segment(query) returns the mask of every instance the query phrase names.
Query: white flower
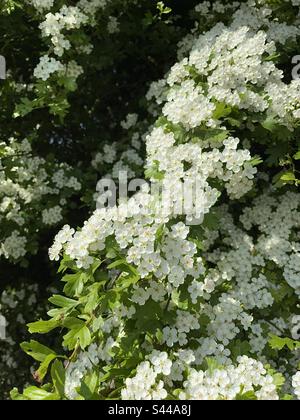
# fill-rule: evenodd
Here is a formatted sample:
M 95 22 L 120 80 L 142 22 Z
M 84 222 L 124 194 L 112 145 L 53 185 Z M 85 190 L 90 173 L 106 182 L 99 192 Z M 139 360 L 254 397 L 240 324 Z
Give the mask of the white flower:
M 292 385 L 294 389 L 294 392 L 298 400 L 300 400 L 300 371 L 298 371 L 292 378 Z
M 149 357 L 150 362 L 153 364 L 155 372 L 158 374 L 163 373 L 161 374 L 166 375 L 166 376 L 170 374 L 172 365 L 172 360 L 168 359 L 168 355 L 166 352 L 162 352 L 154 351 Z
M 47 55 L 40 57 L 40 61 L 39 63 L 36 67 L 34 71 L 34 76 L 41 79 L 45 81 L 54 73 L 56 72 L 63 71 L 64 67 L 62 63 L 54 58 Z

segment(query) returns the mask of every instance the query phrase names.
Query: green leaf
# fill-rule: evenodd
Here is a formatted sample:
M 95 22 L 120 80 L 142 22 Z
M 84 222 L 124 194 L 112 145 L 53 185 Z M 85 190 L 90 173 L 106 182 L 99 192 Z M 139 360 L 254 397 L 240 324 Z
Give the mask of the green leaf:
M 159 10 L 160 14 L 168 14 L 173 10 L 169 7 L 167 7 L 165 6 L 163 1 L 159 1 L 157 4 L 157 9 Z
M 50 298 L 49 297 L 49 302 L 56 306 L 60 307 L 61 308 L 70 308 L 75 307 L 80 303 L 77 301 L 63 296 L 57 295 L 55 295 Z
M 217 214 L 215 212 L 211 211 L 210 213 L 206 214 L 204 218 L 203 225 L 204 227 L 210 230 L 214 230 L 218 228 L 219 224 L 219 218 Z
M 127 276 L 123 276 L 119 277 L 117 284 L 119 289 L 124 290 L 122 289 L 127 289 L 132 285 L 137 283 L 139 279 L 139 277 L 130 275 L 125 275 Z
M 235 359 L 239 356 L 244 355 L 248 355 L 251 349 L 251 348 L 250 344 L 246 341 L 243 341 L 239 339 L 233 341 L 229 348 L 231 351 L 231 352 L 233 359 Z
M 289 338 L 282 338 L 272 334 L 270 334 L 270 337 L 269 344 L 272 349 L 281 350 L 286 346 L 292 351 L 296 349 L 300 348 L 300 341 L 296 341 Z
M 267 130 L 271 132 L 274 132 L 278 126 L 278 124 L 276 120 L 272 116 L 268 116 L 263 122 L 262 120 L 262 126 Z
M 273 377 L 273 382 L 276 387 L 277 388 L 281 388 L 285 383 L 285 376 L 284 378 L 283 374 L 277 372 L 272 375 Z
M 193 130 L 193 135 L 196 136 L 192 138 L 192 142 L 195 143 L 199 143 L 202 141 L 209 141 L 220 142 L 220 143 L 225 140 L 228 136 L 228 132 L 227 130 L 219 129 L 203 129 L 197 128 Z
M 78 329 L 85 325 L 84 321 L 81 320 L 77 318 L 73 317 L 67 317 L 63 322 L 63 326 L 69 329 Z
M 246 391 L 248 392 L 238 394 L 236 398 L 236 400 L 257 400 L 257 398 L 254 391 Z
M 101 283 L 96 283 L 89 287 L 89 293 L 86 298 L 85 296 L 86 304 L 84 310 L 84 312 L 89 313 L 91 313 L 97 306 L 99 302 L 99 288 L 101 287 Z
M 101 265 L 103 261 L 99 259 L 95 259 L 92 265 L 89 270 L 93 275 Z M 86 273 L 81 273 L 84 274 Z M 88 280 L 88 277 L 87 278 Z
M 296 160 L 300 160 L 300 151 L 299 151 L 292 157 Z
M 80 303 L 77 301 L 63 296 L 57 295 L 53 295 L 49 300 L 49 302 L 56 306 L 60 307 L 59 308 L 55 308 L 48 311 L 47 314 L 51 317 L 57 319 L 63 319 L 74 310 L 74 308 Z
M 161 327 L 161 323 L 159 321 L 163 316 L 163 310 L 160 304 L 150 299 L 144 305 L 138 308 L 133 318 L 136 319 L 136 327 L 138 331 L 154 333 L 156 332 L 156 329 Z
M 23 351 L 34 359 L 40 362 L 43 362 L 47 356 L 54 353 L 51 349 L 45 346 L 34 340 L 29 341 L 31 342 L 24 342 L 20 345 Z
M 263 163 L 263 161 L 259 156 L 255 155 L 249 162 L 252 166 L 256 166 L 262 163 Z
M 86 400 L 96 400 L 100 399 L 96 392 L 99 385 L 99 375 L 95 372 L 93 372 L 87 376 L 81 384 L 81 385 L 80 389 L 78 393 Z
M 64 337 L 63 345 L 67 347 L 70 350 L 74 349 L 78 342 L 83 351 L 91 342 L 91 335 L 90 331 L 83 321 L 79 320 L 80 319 L 73 318 L 71 322 L 70 319 L 66 322 L 64 322 L 64 325 L 71 329 Z
M 263 60 L 265 61 L 274 61 L 281 57 L 281 55 L 277 53 L 273 53 L 275 54 L 270 55 Z
M 57 355 L 55 354 L 49 354 L 44 360 L 41 364 L 39 368 L 35 373 L 35 378 L 36 378 L 38 382 L 42 382 L 48 371 L 49 366 L 53 360 L 57 358 Z
M 85 326 L 84 327 L 80 329 L 76 335 L 78 338 L 80 345 L 83 350 L 91 343 L 91 334 L 89 329 Z
M 34 108 L 34 102 L 25 97 L 21 98 L 21 103 L 16 105 L 15 111 L 14 114 L 14 118 L 21 117 L 25 116 L 26 115 L 31 112 Z
M 164 180 L 164 172 L 159 171 L 156 167 L 152 167 L 145 170 L 145 175 L 146 179 Z
M 266 162 L 269 166 L 273 166 L 278 165 L 281 159 L 289 153 L 289 143 L 287 142 L 277 142 L 273 145 L 266 149 L 266 152 L 268 156 Z
M 126 265 L 126 261 L 125 259 L 122 259 L 115 261 L 107 266 L 108 269 L 112 269 L 121 266 L 119 265 L 123 265 L 125 263 Z
M 242 123 L 241 122 L 240 120 L 235 118 L 229 117 L 225 118 L 225 119 L 231 126 L 236 127 L 240 127 Z
M 82 273 L 79 272 L 75 274 L 69 274 L 65 275 L 62 279 L 63 282 L 67 282 L 63 289 L 64 293 L 68 296 L 79 296 L 82 292 L 84 285 L 84 283 Z
M 228 116 L 232 112 L 232 108 L 226 104 L 222 102 L 218 102 L 216 105 L 212 118 L 215 119 L 220 119 L 220 118 Z
M 106 247 L 104 248 L 108 251 L 106 251 L 106 256 L 108 259 L 112 259 L 117 257 L 120 251 L 120 250 L 119 246 L 114 237 L 110 236 L 106 239 L 105 243 Z
M 113 310 L 117 302 L 119 294 L 118 296 L 118 293 L 116 291 L 111 289 L 106 292 L 101 301 L 101 306 L 100 304 L 101 312 L 104 312 L 109 308 Z
M 13 388 L 10 393 L 10 396 L 11 400 L 27 400 L 27 398 L 23 397 L 25 396 L 19 393 L 17 388 Z
M 65 370 L 62 363 L 60 361 L 56 360 L 55 360 L 51 367 L 51 375 L 53 383 L 54 386 L 56 391 L 62 399 L 64 397 L 65 375 Z
M 284 298 L 288 298 L 289 296 L 293 295 L 294 291 L 288 284 L 284 283 L 279 286 L 279 287 L 275 289 L 275 288 L 271 290 L 271 293 L 275 301 L 275 302 L 280 303 L 282 302 Z
M 210 357 L 206 357 L 205 360 L 205 361 L 207 365 L 207 369 L 209 373 L 210 376 L 215 370 L 219 370 L 223 369 L 223 366 L 216 361 L 216 359 Z
M 46 321 L 41 320 L 36 322 L 27 324 L 30 333 L 38 333 L 43 334 L 47 333 L 60 326 L 60 322 L 56 320 L 52 320 Z
M 291 181 L 295 181 L 296 179 L 295 175 L 292 171 L 288 171 L 286 172 L 280 176 L 280 180 L 287 182 Z
M 69 256 L 65 254 L 62 259 L 58 270 L 58 273 L 63 272 L 63 273 L 68 269 L 75 269 L 76 267 L 76 265 L 73 260 Z
M 127 262 L 125 259 L 120 259 L 108 265 L 107 269 L 111 269 L 119 267 L 120 270 L 125 272 L 130 273 L 139 278 L 139 274 L 136 268 L 129 264 Z
M 136 331 L 132 332 L 128 332 L 125 336 L 121 338 L 120 347 L 124 352 L 128 354 L 133 351 L 132 350 L 137 341 L 140 334 L 140 332 Z
M 33 386 L 26 388 L 25 390 L 23 396 L 30 400 L 59 400 L 59 395 L 55 393 L 53 393 L 47 392 L 47 391 L 37 387 Z
M 195 244 L 199 250 L 203 250 L 204 248 L 203 242 L 200 240 L 196 238 L 189 238 L 189 240 Z
M 160 225 L 156 232 L 155 239 L 155 249 L 157 249 L 158 245 L 161 243 L 164 236 L 164 234 L 165 228 L 163 224 L 161 225 Z

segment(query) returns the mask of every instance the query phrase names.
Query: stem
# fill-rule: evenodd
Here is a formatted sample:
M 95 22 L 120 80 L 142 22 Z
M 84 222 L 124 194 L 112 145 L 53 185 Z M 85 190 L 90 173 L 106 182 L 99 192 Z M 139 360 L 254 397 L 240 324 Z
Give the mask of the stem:
M 166 306 L 164 310 L 164 312 L 167 312 L 170 302 L 171 302 L 172 295 L 170 292 Z
M 286 335 L 284 331 L 282 330 L 271 321 L 264 321 L 267 323 L 272 326 L 280 332 L 281 334 Z
M 80 348 L 79 343 L 77 343 L 72 353 L 68 359 L 68 361 L 65 368 L 67 369 L 70 364 L 77 353 L 79 349 Z

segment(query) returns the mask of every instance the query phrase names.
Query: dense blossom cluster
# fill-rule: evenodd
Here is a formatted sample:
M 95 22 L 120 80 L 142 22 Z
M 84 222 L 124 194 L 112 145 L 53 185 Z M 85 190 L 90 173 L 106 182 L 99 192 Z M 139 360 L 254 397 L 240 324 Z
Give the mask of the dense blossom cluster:
M 45 225 L 57 225 L 62 218 L 64 200 L 81 189 L 81 184 L 73 174 L 72 168 L 65 164 L 57 164 L 50 168 L 45 158 L 34 156 L 30 142 L 26 139 L 20 142 L 12 138 L 6 143 L 1 143 L 0 172 L 0 214 L 1 230 L 0 255 L 15 260 L 25 256 L 28 251 L 28 245 L 33 241 L 37 231 Z M 45 202 L 44 208 L 40 208 L 40 201 Z
M 44 12 L 45 10 L 49 10 L 54 4 L 54 0 L 28 0 L 28 3 L 35 7 L 38 11 Z
M 249 358 L 245 356 L 238 357 L 238 366 L 229 365 L 224 369 L 216 369 L 211 374 L 208 372 L 198 371 L 191 369 L 187 380 L 184 384 L 184 392 L 180 393 L 180 398 L 185 399 L 210 400 L 215 400 L 219 399 L 230 400 L 234 399 L 241 393 L 253 392 L 258 400 L 277 400 L 279 399 L 273 377 L 267 373 L 262 363 L 254 359 Z
M 245 208 L 240 218 L 242 227 L 237 227 L 227 209 L 221 206 L 220 211 L 222 223 L 219 231 L 206 231 L 204 243 L 206 260 L 212 264 L 207 271 L 201 263 L 197 274 L 191 274 L 196 278 L 201 275 L 202 281 L 193 279 L 189 287 L 190 300 L 193 304 L 200 303 L 197 312 L 177 309 L 174 323 L 163 328 L 161 342 L 166 344 L 169 349 L 171 360 L 176 360 L 176 354 L 183 347 L 185 351 L 189 351 L 190 363 L 193 368 L 185 383 L 181 398 L 210 399 L 222 398 L 227 399 L 235 398 L 242 390 L 246 392 L 255 390 L 257 399 L 278 399 L 278 395 L 271 375 L 267 375 L 261 363 L 246 357 L 242 358 L 237 368 L 231 365 L 232 341 L 247 333 L 249 344 L 248 350 L 253 355 L 260 355 L 262 361 L 272 363 L 264 354 L 268 339 L 268 332 L 290 335 L 294 316 L 290 313 L 287 319 L 267 319 L 261 312 L 261 319 L 258 315 L 259 311 L 272 306 L 278 298 L 277 294 L 282 287 L 287 288 L 282 281 L 281 261 L 288 261 L 290 253 L 300 248 L 295 241 L 290 248 L 290 240 L 295 230 L 299 229 L 299 208 L 300 204 L 298 194 L 289 193 L 277 199 L 268 192 L 256 199 L 252 207 Z M 144 362 L 138 367 L 136 377 L 126 380 L 126 388 L 122 394 L 125 399 L 165 398 L 170 385 L 168 381 L 166 386 L 157 378 L 159 373 L 148 362 Z M 184 282 L 184 273 L 182 269 L 175 283 L 174 278 L 180 268 L 173 265 L 169 272 L 167 284 L 163 287 L 160 283 L 150 282 L 148 286 L 133 287 L 130 300 L 136 305 L 143 306 L 150 298 L 164 307 L 167 293 L 174 293 Z M 124 321 L 134 315 L 136 309 L 114 311 L 104 324 L 111 324 L 102 328 L 110 336 L 116 333 L 115 346 L 123 334 Z M 185 241 L 190 229 L 182 223 L 172 225 L 171 242 L 173 253 L 169 255 L 163 247 L 167 263 L 171 262 L 175 251 L 184 248 L 184 242 L 179 245 L 174 240 Z M 213 371 L 213 376 L 195 370 L 195 366 L 201 366 L 207 356 L 216 358 L 218 363 L 227 366 L 224 370 Z M 174 361 L 175 382 L 183 380 L 185 367 Z M 200 328 L 201 338 L 196 338 L 198 345 L 196 349 L 187 349 L 188 341 Z M 253 239 L 249 233 L 255 225 L 261 233 Z M 272 261 L 279 267 L 272 267 L 272 272 L 266 269 Z M 200 324 L 203 317 L 209 319 L 206 327 Z M 219 293 L 226 283 L 228 292 Z M 222 241 L 221 249 L 215 247 L 214 242 L 219 243 Z M 257 315 L 254 320 L 252 311 L 255 307 Z M 166 273 L 159 273 L 161 279 L 166 278 Z M 298 294 L 299 279 L 295 290 Z M 290 282 L 289 277 L 285 277 L 286 283 Z M 293 368 L 293 358 L 289 368 Z M 171 372 L 171 366 L 165 369 Z M 244 371 L 245 377 L 240 375 Z M 216 302 L 213 306 L 211 300 Z
M 237 335 L 240 330 L 233 319 L 239 320 L 246 331 L 252 327 L 253 317 L 248 311 L 255 308 L 262 309 L 269 307 L 278 299 L 276 293 L 282 286 L 280 281 L 282 276 L 288 285 L 299 295 L 299 272 L 297 281 L 292 280 L 288 272 L 289 262 L 293 257 L 298 255 L 299 246 L 293 235 L 299 228 L 299 194 L 288 193 L 278 199 L 266 193 L 254 200 L 254 207 L 246 208 L 240 218 L 245 229 L 237 227 L 226 209 L 221 209 L 222 224 L 219 231 L 223 242 L 230 247 L 225 252 L 214 246 L 214 242 L 219 240 L 213 232 L 213 238 L 208 241 L 213 250 L 206 250 L 206 260 L 215 264 L 214 273 L 217 286 L 224 282 L 230 282 L 231 286 L 226 294 L 223 293 L 218 304 L 212 309 L 210 303 L 206 309 L 211 320 L 208 330 L 212 336 L 226 345 Z M 263 342 L 264 331 L 256 326 L 252 329 L 256 336 L 261 336 L 261 344 Z M 259 235 L 253 238 L 249 232 L 254 228 L 258 229 Z M 264 319 L 259 320 L 256 315 L 256 322 L 268 325 L 268 321 Z M 292 323 L 292 313 L 288 320 L 291 329 Z M 277 282 L 273 277 L 277 273 Z M 277 319 L 275 325 L 281 323 Z M 281 333 L 279 327 L 277 333 Z
M 141 149 L 144 142 L 144 136 L 140 136 L 139 132 L 135 131 L 131 137 L 131 143 L 125 151 L 120 150 L 117 143 L 115 142 L 111 144 L 105 144 L 101 152 L 96 153 L 91 163 L 94 169 L 103 174 L 103 172 L 108 166 L 111 171 L 106 174 L 106 179 L 112 178 L 117 181 L 121 177 L 122 173 L 126 174 L 127 179 L 129 180 L 142 174 L 144 161 L 141 155 Z M 95 193 L 95 200 L 97 201 L 99 197 L 99 193 Z M 95 191 L 98 191 L 97 186 Z M 129 129 L 129 127 L 124 129 Z
M 86 352 L 80 354 L 76 362 L 72 363 L 67 367 L 66 374 L 65 390 L 66 396 L 70 399 L 74 399 L 78 395 L 75 389 L 81 385 L 81 381 L 85 374 L 89 371 L 96 365 L 99 363 L 99 358 L 97 346 L 93 343 Z
M 228 29 L 222 24 L 217 25 L 210 31 L 195 40 L 190 52 L 189 59 L 185 58 L 171 69 L 165 84 L 160 84 L 167 90 L 167 94 L 163 94 L 160 89 L 150 95 L 158 96 L 157 103 L 162 103 L 162 96 L 166 96 L 166 103 L 163 108 L 162 113 L 172 122 L 176 124 L 180 123 L 188 129 L 194 128 L 204 123 L 209 127 L 220 127 L 220 122 L 214 116 L 219 114 L 216 108 L 216 100 L 229 106 L 258 113 L 265 112 L 281 123 L 293 129 L 299 116 L 299 80 L 292 81 L 289 86 L 282 82 L 283 72 L 277 69 L 274 63 L 266 58 L 275 54 L 276 50 L 274 40 L 268 42 L 268 34 L 262 31 L 254 32 L 250 26 L 241 26 L 239 14 Z M 201 77 L 201 83 L 196 84 L 195 79 Z M 288 33 L 288 39 L 296 35 Z M 279 35 L 275 41 L 280 41 Z M 191 81 L 191 75 L 195 77 Z
M 268 2 L 250 0 L 244 3 L 238 2 L 233 2 L 225 4 L 221 1 L 205 1 L 196 6 L 195 11 L 208 22 L 215 19 L 217 13 L 220 17 L 220 21 L 228 20 L 228 15 L 232 14 L 232 27 L 238 28 L 244 25 L 250 27 L 252 30 L 257 31 L 263 27 L 269 40 L 273 40 L 281 44 L 285 44 L 288 39 L 291 38 L 295 39 L 299 32 L 298 24 L 300 15 L 298 10 L 298 15 L 294 14 L 294 21 L 292 25 L 288 24 L 284 21 L 278 19 L 275 14 L 274 10 Z M 180 47 L 184 49 L 193 43 L 193 37 L 189 35 L 180 42 Z M 299 4 L 294 4 L 294 6 L 299 6 Z M 179 53 L 182 53 L 181 48 Z
M 176 361 L 176 353 L 182 351 L 189 352 L 189 357 L 183 357 L 182 361 L 190 360 L 192 368 L 184 386 L 180 398 L 211 399 L 232 399 L 241 393 L 255 390 L 255 394 L 258 399 L 279 399 L 273 377 L 267 374 L 261 363 L 246 357 L 240 359 L 238 367 L 231 366 L 231 342 L 241 335 L 248 334 L 250 354 L 260 355 L 262 361 L 275 363 L 263 355 L 268 339 L 268 332 L 274 332 L 278 335 L 289 334 L 293 324 L 289 313 L 287 319 L 268 319 L 262 314 L 254 319 L 250 311 L 256 307 L 256 312 L 272 306 L 277 297 L 277 292 L 283 287 L 280 270 L 273 268 L 272 273 L 265 269 L 271 260 L 280 267 L 280 261 L 287 261 L 292 250 L 286 247 L 295 229 L 299 229 L 299 194 L 288 193 L 277 201 L 269 192 L 257 199 L 252 207 L 246 208 L 240 218 L 245 227 L 238 228 L 225 208 L 221 206 L 222 225 L 219 231 L 207 232 L 205 258 L 216 267 L 206 270 L 201 263 L 196 278 L 201 274 L 202 281 L 193 280 L 189 289 L 191 302 L 196 304 L 195 300 L 201 303 L 197 312 L 177 309 L 174 324 L 164 327 L 162 334 L 161 343 L 166 343 L 171 355 L 170 360 L 165 352 L 161 355 L 160 370 L 156 368 L 153 356 L 158 351 L 153 350 L 148 359 L 139 366 L 135 377 L 126 380 L 126 388 L 121 392 L 124 399 L 133 399 L 166 398 L 173 381 L 183 381 L 185 369 L 183 362 Z M 174 293 L 184 281 L 183 270 L 175 284 L 173 278 L 179 268 L 173 267 L 168 277 L 168 283 L 164 285 L 153 281 L 147 286 L 133 287 L 130 300 L 136 305 L 144 305 L 150 298 L 164 306 L 167 293 Z M 124 322 L 132 317 L 136 311 L 133 307 L 118 311 L 114 309 L 103 325 L 102 329 L 111 341 L 111 334 L 116 337 L 108 347 L 119 346 L 118 341 L 123 335 Z M 78 361 L 70 365 L 70 373 L 74 390 L 86 372 L 99 362 L 99 349 L 97 358 L 92 361 L 89 353 L 82 353 Z M 179 237 L 184 242 L 190 230 L 182 223 L 172 225 L 171 243 L 173 247 L 172 257 L 165 253 L 168 263 L 174 255 L 174 250 L 184 246 L 173 241 Z M 201 366 L 207 356 L 214 357 L 220 364 L 227 365 L 224 370 L 215 370 L 212 375 L 196 370 L 196 366 Z M 188 349 L 188 333 L 190 338 L 200 327 L 201 337 L 195 350 Z M 254 239 L 247 233 L 255 224 L 261 233 Z M 226 251 L 213 247 L 213 241 L 219 242 L 218 235 L 222 238 L 223 247 L 227 247 Z M 219 290 L 229 282 L 228 293 L 222 293 L 218 300 Z M 203 315 L 211 320 L 206 327 L 200 326 Z M 272 246 L 274 240 L 278 246 L 277 254 Z M 158 377 L 162 372 L 165 377 L 166 384 Z M 292 381 L 295 389 L 297 381 L 297 375 Z M 274 273 L 279 274 L 274 281 Z M 295 242 L 295 250 L 299 248 Z M 289 214 L 289 220 L 284 219 Z M 213 306 L 211 300 L 216 302 Z
M 90 53 L 92 48 L 90 44 L 85 42 L 73 45 L 73 47 L 71 41 L 72 37 L 67 37 L 71 32 L 87 25 L 93 26 L 95 23 L 94 19 L 97 12 L 107 6 L 108 0 L 81 0 L 74 6 L 63 5 L 57 12 L 53 13 L 49 11 L 45 16 L 45 20 L 39 25 L 43 38 L 49 38 L 52 45 L 54 55 L 60 58 L 65 52 L 75 47 L 79 53 Z M 34 76 L 46 81 L 54 72 L 76 80 L 83 70 L 74 60 L 64 63 L 54 57 L 50 57 L 48 54 L 43 56 L 34 71 Z M 51 9 L 53 5 L 53 1 L 34 1 L 32 2 L 39 12 L 43 13 Z M 116 18 L 110 17 L 108 24 L 108 32 L 113 33 L 117 31 L 118 25 Z
M 300 398 L 300 371 L 299 371 L 293 376 L 292 380 L 292 384 L 294 389 L 295 394 L 299 400 Z
M 49 78 L 51 74 L 57 72 L 61 75 L 66 77 L 70 77 L 75 80 L 76 80 L 83 71 L 82 67 L 78 65 L 75 61 L 71 61 L 66 65 L 64 65 L 59 61 L 52 57 L 45 55 L 40 58 L 40 62 L 36 67 L 34 71 L 34 76 L 41 79 L 45 81 Z

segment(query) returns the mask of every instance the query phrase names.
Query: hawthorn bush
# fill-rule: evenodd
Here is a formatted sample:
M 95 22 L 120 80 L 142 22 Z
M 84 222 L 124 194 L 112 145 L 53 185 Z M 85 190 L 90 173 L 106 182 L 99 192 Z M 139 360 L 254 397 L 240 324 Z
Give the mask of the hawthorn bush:
M 68 222 L 76 226 L 82 223 L 96 206 L 95 197 L 97 180 L 111 171 L 111 166 L 122 162 L 127 165 L 127 134 L 120 124 L 130 111 L 138 107 L 144 121 L 148 111 L 140 98 L 144 96 L 150 81 L 162 76 L 176 56 L 176 49 L 172 48 L 193 24 L 189 16 L 189 6 L 176 17 L 176 25 L 169 13 L 162 13 L 155 2 L 109 2 L 110 10 L 102 7 L 98 12 L 93 29 L 87 22 L 84 28 L 75 27 L 66 36 L 83 38 L 82 45 L 93 37 L 93 48 L 89 47 L 89 55 L 73 56 L 85 70 L 75 81 L 71 76 L 66 83 L 65 75 L 52 74 L 47 80 L 38 79 L 34 73 L 41 56 L 52 53 L 51 38 L 42 36 L 39 26 L 51 11 L 54 15 L 64 5 L 69 7 L 72 14 L 74 2 L 52 2 L 33 2 L 3 1 L 0 6 L 0 30 L 3 41 L 0 54 L 6 61 L 6 78 L 0 81 L 1 100 L 0 179 L 0 260 L 1 274 L 0 291 L 6 293 L 13 289 L 27 296 L 27 285 L 36 284 L 38 291 L 52 286 L 59 288 L 55 265 L 50 264 L 47 251 L 60 227 Z M 6 337 L 12 337 L 15 347 L 1 340 L 0 353 L 1 366 L 5 365 L 8 358 L 13 358 L 16 368 L 2 370 L 0 396 L 6 398 L 14 383 L 21 386 L 32 379 L 30 370 L 16 349 L 26 337 L 19 335 L 14 321 L 18 310 L 27 322 L 34 319 L 32 304 L 24 300 L 14 311 L 2 302 L 0 310 L 7 326 Z M 118 18 L 120 29 L 113 33 L 107 30 L 109 16 Z M 101 160 L 99 154 L 113 147 L 112 157 Z M 37 297 L 40 306 L 46 300 L 44 295 Z M 101 2 L 91 2 L 97 9 Z M 59 60 L 65 61 L 69 60 L 68 54 Z M 140 173 L 143 160 L 139 157 Z
M 232 2 L 81 0 L 27 0 L 24 4 L 7 0 L 2 8 L 4 46 L 1 54 L 7 59 L 7 78 L 1 82 L 2 106 L 0 156 L 0 252 L 3 275 L 0 320 L 7 324 L 0 355 L 2 396 L 20 400 L 187 399 L 300 399 L 300 235 L 299 161 L 300 157 L 300 82 L 293 67 L 300 35 L 300 2 L 283 0 Z M 28 324 L 28 332 L 18 333 L 17 323 Z M 34 359 L 33 365 L 21 363 L 26 354 Z M 15 347 L 19 345 L 25 354 L 20 359 Z

